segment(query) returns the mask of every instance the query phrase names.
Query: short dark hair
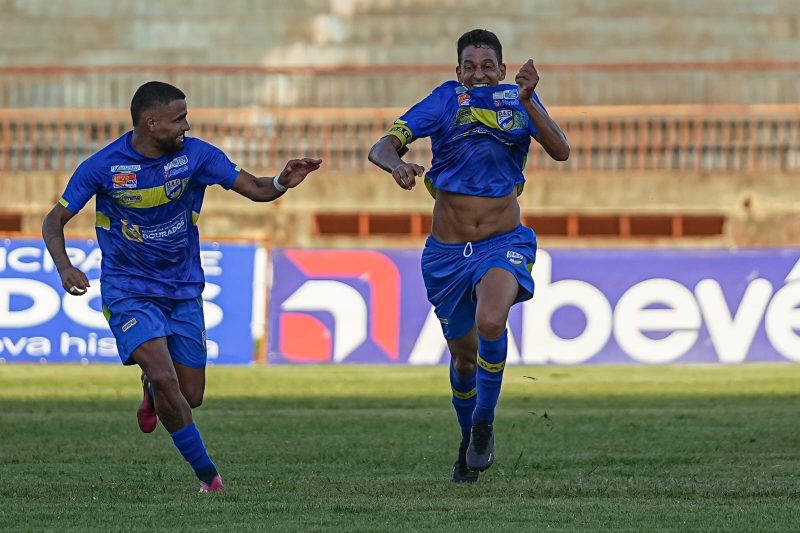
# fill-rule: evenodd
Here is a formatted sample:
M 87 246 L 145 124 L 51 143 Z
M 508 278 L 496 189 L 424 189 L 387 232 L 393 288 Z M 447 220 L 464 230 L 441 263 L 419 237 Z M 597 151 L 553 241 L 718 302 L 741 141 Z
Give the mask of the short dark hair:
M 167 105 L 173 101 L 185 99 L 186 95 L 179 89 L 167 83 L 158 81 L 151 81 L 144 84 L 138 88 L 133 96 L 131 103 L 131 116 L 134 127 L 136 126 L 144 112 L 157 106 Z
M 502 64 L 502 46 L 498 38 L 493 32 L 483 29 L 474 29 L 463 34 L 459 39 L 457 43 L 457 48 L 458 64 L 460 65 L 462 51 L 468 46 L 472 46 L 479 47 L 484 46 L 493 49 L 497 55 L 498 64 Z

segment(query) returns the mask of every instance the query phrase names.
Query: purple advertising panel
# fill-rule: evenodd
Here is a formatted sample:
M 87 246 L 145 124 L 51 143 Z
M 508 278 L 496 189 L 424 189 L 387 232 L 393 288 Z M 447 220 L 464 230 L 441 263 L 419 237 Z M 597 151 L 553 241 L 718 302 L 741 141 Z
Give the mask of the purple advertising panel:
M 512 309 L 509 319 L 509 364 L 590 364 L 731 363 L 800 360 L 800 249 L 772 249 L 735 250 L 719 249 L 603 249 L 539 251 L 533 273 L 537 291 L 533 299 Z M 448 362 L 448 353 L 438 320 L 426 298 L 419 265 L 420 250 L 281 250 L 273 251 L 273 285 L 270 299 L 268 361 L 274 363 L 370 363 L 422 365 Z
M 102 312 L 100 293 L 100 271 L 101 253 L 94 240 L 67 240 L 67 251 L 74 265 L 87 274 L 91 287 L 86 295 L 78 297 L 67 294 L 61 286 L 60 278 L 42 241 L 30 239 L 0 239 L 0 363 L 24 362 L 43 363 L 77 362 L 88 363 L 103 362 L 120 363 L 115 341 Z M 254 297 L 254 276 L 258 248 L 252 244 L 223 244 L 207 242 L 201 244 L 201 256 L 207 284 L 203 293 L 209 364 L 247 364 L 254 360 L 255 343 L 251 328 L 254 316 L 253 307 L 262 299 Z M 258 316 L 264 313 L 261 305 Z

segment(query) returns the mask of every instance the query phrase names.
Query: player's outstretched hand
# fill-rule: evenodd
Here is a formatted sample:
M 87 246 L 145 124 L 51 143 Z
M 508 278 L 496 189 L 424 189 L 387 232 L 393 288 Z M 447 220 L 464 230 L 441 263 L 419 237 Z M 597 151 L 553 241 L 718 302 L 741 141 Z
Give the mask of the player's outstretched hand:
M 532 98 L 534 90 L 539 82 L 539 76 L 532 59 L 529 59 L 521 68 L 515 78 L 515 81 L 519 88 L 519 96 L 520 100 L 527 100 Z
M 76 296 L 80 296 L 86 293 L 90 284 L 84 272 L 74 267 L 69 267 L 60 273 L 63 288 L 70 294 Z
M 404 189 L 410 190 L 416 185 L 416 176 L 422 176 L 424 172 L 424 168 L 414 163 L 404 163 L 399 165 L 392 170 L 392 175 L 399 186 Z
M 279 178 L 279 182 L 287 188 L 292 188 L 298 186 L 306 177 L 310 173 L 320 168 L 322 161 L 321 159 L 302 158 L 304 159 L 293 159 L 288 161 Z

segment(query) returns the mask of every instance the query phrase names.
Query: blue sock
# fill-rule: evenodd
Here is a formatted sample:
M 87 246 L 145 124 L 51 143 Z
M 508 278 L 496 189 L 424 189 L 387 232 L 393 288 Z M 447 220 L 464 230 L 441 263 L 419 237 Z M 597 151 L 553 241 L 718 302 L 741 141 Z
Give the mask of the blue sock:
M 477 404 L 472 417 L 472 423 L 480 422 L 493 423 L 495 416 L 495 409 L 499 398 L 507 352 L 507 329 L 500 338 L 493 340 L 487 340 L 479 335 L 477 381 Z
M 450 381 L 452 392 L 452 403 L 455 409 L 463 440 L 467 441 L 469 439 L 472 422 L 472 414 L 475 408 L 477 396 L 476 381 L 476 374 L 474 371 L 468 375 L 459 375 L 454 366 L 453 361 L 451 358 L 450 371 Z
M 171 434 L 171 436 L 175 445 L 186 460 L 191 465 L 199 479 L 206 483 L 211 483 L 217 474 L 217 470 L 208 455 L 201 436 L 194 423 L 192 423 L 187 426 Z

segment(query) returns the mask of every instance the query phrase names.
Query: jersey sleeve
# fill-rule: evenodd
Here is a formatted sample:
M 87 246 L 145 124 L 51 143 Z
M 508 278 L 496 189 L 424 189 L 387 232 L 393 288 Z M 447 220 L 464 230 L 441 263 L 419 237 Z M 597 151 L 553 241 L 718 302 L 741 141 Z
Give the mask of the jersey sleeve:
M 233 185 L 241 170 L 241 166 L 234 164 L 219 148 L 207 143 L 203 143 L 203 162 L 196 177 L 197 181 L 204 185 L 213 185 L 218 184 L 226 189 L 230 189 Z
M 393 123 L 387 134 L 394 136 L 401 141 L 401 149 L 418 138 L 427 137 L 433 134 L 443 125 L 441 120 L 444 113 L 443 91 L 438 89 L 433 91 L 430 95 L 415 105 Z
M 536 137 L 538 131 L 532 120 L 528 121 L 529 132 L 532 137 Z M 534 91 L 533 95 L 533 99 L 547 114 L 547 110 L 540 100 L 537 94 Z
M 80 164 L 71 177 L 64 192 L 59 200 L 60 204 L 74 214 L 77 214 L 94 195 L 99 191 L 102 181 L 100 173 L 93 167 L 91 158 Z

